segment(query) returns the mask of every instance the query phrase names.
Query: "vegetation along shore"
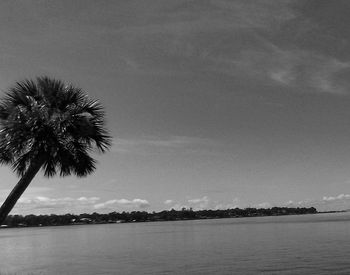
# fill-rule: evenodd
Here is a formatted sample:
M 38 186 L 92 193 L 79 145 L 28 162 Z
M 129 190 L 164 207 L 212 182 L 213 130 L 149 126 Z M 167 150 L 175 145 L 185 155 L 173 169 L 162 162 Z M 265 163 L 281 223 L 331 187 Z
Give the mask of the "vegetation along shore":
M 195 211 L 191 209 L 182 208 L 181 210 L 165 210 L 158 212 L 135 211 L 118 213 L 119 212 L 113 212 L 106 214 L 93 213 L 91 214 L 69 214 L 57 215 L 53 214 L 49 215 L 28 215 L 24 216 L 20 215 L 9 215 L 2 226 L 3 227 L 22 227 L 45 226 L 73 225 L 80 224 L 91 224 L 114 223 L 139 222 L 168 221 L 185 220 L 208 219 L 233 218 L 246 217 L 269 216 L 291 215 L 312 214 L 318 213 L 315 207 L 305 208 L 273 207 L 268 209 L 260 208 L 262 209 L 250 208 L 240 209 L 240 208 L 221 210 L 201 210 Z

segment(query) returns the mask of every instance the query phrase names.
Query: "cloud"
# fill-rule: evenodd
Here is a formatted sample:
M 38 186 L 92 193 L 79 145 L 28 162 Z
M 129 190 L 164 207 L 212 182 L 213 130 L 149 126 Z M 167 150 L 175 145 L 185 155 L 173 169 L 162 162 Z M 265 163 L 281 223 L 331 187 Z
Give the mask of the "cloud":
M 173 204 L 170 208 L 169 206 L 169 211 L 170 209 L 179 210 L 177 211 L 184 209 L 182 208 L 189 209 L 190 207 L 190 206 L 185 204 L 177 203 Z
M 61 213 L 79 213 L 82 211 L 91 211 L 92 207 L 101 198 L 95 197 L 85 197 L 73 198 L 69 197 L 57 198 L 53 198 L 42 196 L 36 196 L 31 198 L 29 197 L 23 197 L 19 199 L 13 211 L 14 213 L 23 214 L 44 213 L 42 214 Z
M 148 18 L 147 23 L 129 25 L 112 32 L 118 36 L 121 54 L 128 63 L 132 64 L 134 69 L 147 74 L 151 73 L 162 74 L 179 74 L 221 70 L 226 60 L 235 61 L 238 54 L 243 50 L 260 44 L 260 40 L 255 37 L 256 33 L 279 29 L 279 25 L 296 17 L 295 12 L 290 6 L 288 1 L 229 1 L 225 0 L 209 1 L 180 1 L 159 3 L 153 7 L 153 13 L 142 12 Z M 236 63 L 235 70 L 239 69 L 239 64 Z
M 334 58 L 303 51 L 283 51 L 283 52 L 272 54 L 270 57 L 277 61 L 272 64 L 267 66 L 267 73 L 270 78 L 278 83 L 293 87 L 307 89 L 312 92 L 316 92 L 338 94 L 346 94 L 348 86 L 346 83 L 341 84 L 337 79 L 338 74 L 344 72 L 350 68 L 350 62 L 343 62 Z
M 101 199 L 97 197 L 89 197 L 91 198 L 84 197 L 80 197 L 77 199 L 79 202 L 88 203 L 94 203 L 99 200 Z
M 207 209 L 210 207 L 210 199 L 206 196 L 204 196 L 201 198 L 190 199 L 189 198 L 188 203 L 194 210 L 198 210 Z
M 139 209 L 146 208 L 150 206 L 150 204 L 147 200 L 143 199 L 135 199 L 131 200 L 125 199 L 112 199 L 114 200 L 109 200 L 103 203 L 95 204 L 94 207 L 96 209 L 114 209 L 120 207 L 128 208 L 131 209 L 135 209 L 135 208 Z
M 188 153 L 209 152 L 208 148 L 219 145 L 214 141 L 209 139 L 203 138 L 192 137 L 184 136 L 172 136 L 167 138 L 151 137 L 142 138 L 136 139 L 128 139 L 116 138 L 113 140 L 113 144 L 112 151 L 119 153 L 153 154 L 181 152 Z
M 146 200 L 137 198 L 132 200 L 124 199 L 114 199 L 99 203 L 100 199 L 99 197 L 85 197 L 73 198 L 69 197 L 57 198 L 53 198 L 42 196 L 37 196 L 32 198 L 27 197 L 23 197 L 19 199 L 15 207 L 13 212 L 19 214 L 49 214 L 53 213 L 57 214 L 74 213 L 79 213 L 90 212 L 98 210 L 115 210 L 126 209 L 130 210 L 139 209 L 143 209 L 149 207 L 150 203 Z
M 331 201 L 342 200 L 346 200 L 350 199 L 350 195 L 348 194 L 341 194 L 335 197 L 329 196 L 330 197 L 325 196 L 323 197 L 323 201 Z
M 141 72 L 145 73 L 166 74 L 195 74 L 210 73 L 223 74 L 231 77 L 278 85 L 300 91 L 339 94 L 345 94 L 350 86 L 347 80 L 349 76 L 342 76 L 338 82 L 338 76 L 350 68 L 350 63 L 328 53 L 303 47 L 294 40 L 285 38 L 287 29 L 287 34 L 295 32 L 301 35 L 309 35 L 315 24 L 297 10 L 291 1 L 232 1 L 219 0 L 215 1 L 178 1 L 157 6 L 157 13 L 144 14 L 150 23 L 134 25 L 120 29 L 116 32 L 121 38 L 121 50 L 125 59 Z M 296 24 L 296 20 L 302 23 Z
M 41 206 L 52 205 L 59 206 L 57 205 L 64 204 L 75 203 L 86 204 L 90 204 L 94 203 L 100 199 L 97 197 L 91 197 L 89 198 L 85 197 L 73 198 L 69 197 L 59 198 L 52 198 L 41 196 L 37 196 L 33 198 L 32 199 L 24 197 L 25 198 L 20 198 L 17 203 L 24 204 L 36 204 Z
M 227 209 L 239 207 L 238 206 L 239 199 L 237 198 L 233 199 L 231 202 L 227 203 L 220 203 L 216 201 L 211 200 L 208 196 L 203 196 L 203 197 L 188 199 L 187 201 L 183 202 L 176 202 L 171 200 L 167 201 L 167 205 L 171 205 L 170 209 L 180 210 L 183 208 L 191 208 L 194 210 L 217 209 Z
M 33 197 L 39 194 L 47 193 L 53 190 L 55 188 L 49 187 L 42 187 L 32 186 L 26 190 L 26 196 L 29 197 Z M 0 197 L 1 199 L 5 199 L 7 196 L 13 190 L 11 189 L 0 189 Z
M 318 199 L 309 199 L 301 201 L 295 202 L 291 200 L 286 203 L 285 205 L 291 207 L 314 207 L 319 211 L 323 211 L 346 210 L 350 209 L 350 194 L 338 194 L 340 195 L 332 196 L 323 196 L 322 198 Z
M 209 207 L 210 199 L 206 196 L 205 196 L 201 198 L 188 199 L 186 202 L 181 202 L 172 200 L 168 200 L 164 201 L 164 204 L 168 205 L 170 210 L 171 209 L 180 210 L 184 208 L 187 209 L 192 208 L 193 210 L 197 210 L 208 209 Z
M 193 32 L 211 32 L 220 30 L 247 29 L 257 28 L 258 29 L 269 29 L 274 28 L 280 23 L 294 19 L 296 16 L 295 12 L 289 5 L 289 0 L 276 2 L 267 0 L 263 0 L 255 2 L 223 0 L 207 1 L 198 0 L 192 1 L 161 1 L 165 4 L 158 2 L 157 5 L 152 7 L 153 10 L 157 9 L 157 12 L 147 13 L 143 12 L 144 16 L 148 17 L 147 23 L 139 24 L 134 24 L 114 31 L 117 33 L 123 33 L 132 36 L 143 36 L 148 37 L 155 34 L 170 34 L 174 35 L 193 34 Z
M 139 139 L 124 139 L 116 138 L 114 141 L 114 145 L 119 146 L 142 146 L 161 147 L 170 148 L 187 146 L 187 145 L 195 143 L 201 143 L 205 141 L 204 139 L 197 138 L 193 137 L 179 136 L 171 136 L 173 137 L 165 138 L 161 138 L 151 137 Z
M 258 208 L 266 208 L 264 209 L 268 208 L 271 208 L 272 206 L 272 204 L 268 202 L 261 202 L 263 203 L 256 204 L 251 207 Z
M 227 203 L 216 203 L 216 206 L 215 204 L 214 209 L 218 209 L 222 210 L 238 208 L 240 207 L 239 204 L 239 200 L 240 202 L 239 198 L 234 198 L 231 202 Z
M 191 199 L 188 200 L 189 203 L 194 204 L 202 203 L 204 203 L 202 202 L 207 203 L 209 200 L 207 196 L 205 196 L 201 198 Z
M 186 201 L 182 201 L 166 200 L 164 203 L 169 206 L 169 209 L 182 210 L 180 209 L 184 208 L 188 209 L 191 208 L 194 210 L 218 209 L 230 209 L 234 208 L 239 207 L 238 202 L 239 204 L 239 198 L 235 198 L 228 202 L 219 202 L 211 199 L 207 196 L 203 196 L 203 197 L 188 199 Z
M 246 75 L 245 77 L 252 78 L 256 81 L 270 82 L 305 92 L 315 92 L 322 93 L 345 94 L 350 86 L 350 83 L 339 81 L 339 76 L 343 73 L 347 73 L 350 66 L 350 62 L 340 60 L 334 57 L 311 51 L 298 48 L 289 49 L 278 45 L 278 43 L 268 39 L 258 34 L 254 34 L 249 45 L 234 55 L 227 55 L 223 60 L 217 59 L 217 66 L 221 65 L 221 72 L 231 75 Z

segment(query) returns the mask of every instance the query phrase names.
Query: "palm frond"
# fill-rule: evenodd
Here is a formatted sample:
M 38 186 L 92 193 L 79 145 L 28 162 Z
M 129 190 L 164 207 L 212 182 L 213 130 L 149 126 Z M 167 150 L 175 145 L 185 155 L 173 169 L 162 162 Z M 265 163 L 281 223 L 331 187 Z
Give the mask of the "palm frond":
M 105 127 L 103 106 L 97 101 L 89 99 L 82 90 L 71 85 L 67 85 L 61 81 L 44 76 L 33 80 L 26 80 L 18 82 L 8 90 L 5 96 L 0 102 L 0 163 L 7 164 L 12 164 L 13 169 L 20 175 L 25 172 L 33 158 L 39 155 L 45 159 L 43 166 L 45 176 L 49 177 L 54 176 L 58 171 L 61 176 L 66 176 L 73 173 L 79 176 L 84 176 L 94 171 L 96 167 L 96 162 L 89 154 L 94 148 L 101 152 L 105 152 L 111 145 L 111 138 Z

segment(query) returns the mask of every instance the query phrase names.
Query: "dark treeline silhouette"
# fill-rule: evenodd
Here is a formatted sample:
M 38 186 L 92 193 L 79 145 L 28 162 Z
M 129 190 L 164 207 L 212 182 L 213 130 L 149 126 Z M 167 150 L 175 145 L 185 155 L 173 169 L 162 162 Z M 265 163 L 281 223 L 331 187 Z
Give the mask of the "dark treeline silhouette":
M 248 217 L 265 216 L 312 214 L 318 213 L 314 207 L 306 208 L 301 208 L 273 207 L 274 208 L 262 209 L 251 208 L 241 209 L 237 208 L 224 210 L 200 210 L 196 211 L 184 208 L 180 210 L 166 210 L 159 212 L 154 212 L 150 213 L 143 211 L 123 212 L 121 213 L 113 212 L 106 214 L 101 214 L 97 213 L 87 214 L 86 213 L 77 215 L 73 214 L 69 214 L 57 215 L 53 214 L 49 215 L 28 215 L 24 216 L 20 215 L 9 215 L 4 223 L 4 227 L 43 226 L 71 225 L 78 224 L 120 223 L 129 222 L 173 221 L 178 220 L 210 219 Z

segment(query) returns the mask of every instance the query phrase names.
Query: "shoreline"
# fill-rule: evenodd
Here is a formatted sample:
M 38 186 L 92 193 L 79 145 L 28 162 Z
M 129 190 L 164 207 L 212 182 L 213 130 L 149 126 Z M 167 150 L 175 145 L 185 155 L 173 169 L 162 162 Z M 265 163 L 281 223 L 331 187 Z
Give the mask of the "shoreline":
M 10 215 L 5 222 L 0 228 L 44 227 L 49 226 L 79 225 L 94 224 L 128 223 L 167 221 L 194 220 L 216 219 L 231 218 L 258 217 L 279 216 L 298 215 L 330 213 L 347 212 L 345 211 L 334 211 L 318 212 L 314 207 L 306 208 L 273 207 L 267 209 L 263 208 L 259 209 L 253 208 L 238 209 L 240 208 L 221 210 L 201 210 L 195 211 L 192 209 L 170 210 L 166 210 L 151 213 L 143 211 L 124 212 L 120 213 L 116 212 L 105 214 L 94 213 L 90 214 L 85 213 L 81 214 L 66 214 L 58 215 L 54 214 L 48 215 L 28 215 L 24 216 L 20 215 Z

